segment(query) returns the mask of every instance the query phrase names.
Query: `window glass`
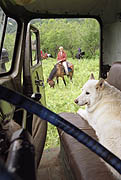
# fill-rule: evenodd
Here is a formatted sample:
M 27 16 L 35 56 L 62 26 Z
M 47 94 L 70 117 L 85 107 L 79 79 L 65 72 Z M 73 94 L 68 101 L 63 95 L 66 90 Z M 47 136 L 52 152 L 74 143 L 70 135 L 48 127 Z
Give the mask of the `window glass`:
M 32 65 L 38 64 L 37 63 L 37 48 L 36 35 L 35 33 L 31 32 L 31 40 L 32 54 Z
M 34 66 L 40 62 L 40 58 L 38 54 L 39 52 L 37 51 L 41 48 L 38 47 L 38 32 L 36 31 L 35 33 L 32 29 L 31 32 L 31 54 L 32 52 L 31 57 L 31 66 Z
M 5 37 L 4 39 L 2 51 L 0 61 L 0 73 L 8 72 L 10 70 L 13 56 L 15 42 L 17 29 L 17 24 L 15 20 L 11 18 L 8 18 L 7 20 L 7 24 L 5 33 Z
M 5 16 L 6 18 L 5 14 L 1 8 L 0 6 L 0 48 L 1 46 L 2 37 L 4 28 L 5 20 Z

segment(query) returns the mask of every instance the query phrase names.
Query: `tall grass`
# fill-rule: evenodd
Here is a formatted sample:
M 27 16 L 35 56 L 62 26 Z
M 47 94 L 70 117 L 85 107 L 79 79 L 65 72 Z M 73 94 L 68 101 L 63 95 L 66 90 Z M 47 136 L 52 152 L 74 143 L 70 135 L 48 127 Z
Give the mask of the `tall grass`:
M 99 73 L 99 59 L 83 59 L 79 61 L 80 60 L 74 59 L 68 59 L 69 62 L 73 63 L 74 67 L 73 84 L 69 79 L 69 78 L 65 76 L 65 79 L 67 83 L 67 86 L 65 86 L 61 78 L 59 80 L 59 85 L 57 85 L 56 83 L 55 88 L 50 88 L 48 84 L 47 83 L 47 79 L 54 65 L 56 64 L 57 60 L 55 59 L 50 58 L 46 60 L 43 60 L 43 71 L 45 83 L 45 89 L 47 106 L 49 109 L 58 114 L 58 113 L 63 112 L 71 112 L 76 113 L 79 108 L 74 102 L 74 99 L 81 93 L 81 89 L 85 82 L 89 79 L 91 71 L 92 72 L 93 72 L 95 76 L 96 79 L 98 79 Z M 55 127 L 50 124 L 48 126 L 48 130 L 45 148 L 55 147 L 59 145 L 59 139 L 56 127 Z

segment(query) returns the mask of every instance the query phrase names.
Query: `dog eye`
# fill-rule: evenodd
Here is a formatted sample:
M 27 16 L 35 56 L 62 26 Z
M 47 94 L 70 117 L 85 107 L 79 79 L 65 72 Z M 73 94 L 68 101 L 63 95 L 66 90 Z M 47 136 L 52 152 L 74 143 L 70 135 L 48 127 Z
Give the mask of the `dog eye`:
M 89 95 L 91 93 L 87 92 L 86 91 L 86 95 Z

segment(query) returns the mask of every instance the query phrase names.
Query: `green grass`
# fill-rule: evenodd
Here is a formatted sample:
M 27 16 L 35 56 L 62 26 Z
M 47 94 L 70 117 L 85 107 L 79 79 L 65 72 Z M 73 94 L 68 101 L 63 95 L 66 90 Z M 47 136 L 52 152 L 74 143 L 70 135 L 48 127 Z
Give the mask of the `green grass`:
M 74 102 L 74 99 L 81 93 L 81 89 L 85 82 L 89 79 L 91 72 L 93 72 L 95 76 L 96 79 L 98 79 L 99 73 L 99 59 L 85 59 L 78 61 L 80 60 L 74 59 L 68 59 L 68 61 L 72 63 L 74 66 L 74 72 L 73 79 L 73 83 L 71 82 L 67 76 L 65 76 L 65 79 L 67 83 L 67 86 L 65 86 L 61 78 L 59 80 L 59 85 L 56 84 L 54 89 L 50 87 L 47 83 L 47 79 L 52 69 L 56 63 L 57 61 L 56 59 L 48 58 L 47 60 L 43 60 L 42 62 L 43 66 L 43 70 L 45 85 L 45 90 L 47 106 L 49 109 L 58 114 L 58 113 L 63 112 L 71 112 L 76 113 L 79 108 Z M 46 142 L 45 147 L 46 149 L 52 147 L 50 148 L 55 147 L 59 145 L 59 140 L 58 133 L 56 127 L 55 127 L 48 123 L 48 129 Z M 6 64 L 7 72 L 10 68 L 11 64 L 11 62 L 7 62 Z
M 67 84 L 66 88 L 61 78 L 59 80 L 59 85 L 57 85 L 56 83 L 55 88 L 50 88 L 48 84 L 47 83 L 47 79 L 54 65 L 55 65 L 57 61 L 58 60 L 49 58 L 50 59 L 44 60 L 43 61 L 43 69 L 45 84 L 45 89 L 47 106 L 49 109 L 58 114 L 58 113 L 63 112 L 72 112 L 76 113 L 79 108 L 74 102 L 74 99 L 81 93 L 81 89 L 85 82 L 89 79 L 91 72 L 93 72 L 96 79 L 98 79 L 99 75 L 99 59 L 84 59 L 79 61 L 76 59 L 68 59 L 69 62 L 73 63 L 74 67 L 73 84 L 69 79 L 69 78 L 65 76 L 65 79 L 67 83 Z M 48 126 L 48 130 L 45 148 L 55 147 L 59 145 L 59 140 L 57 131 L 56 127 L 55 127 L 50 124 Z

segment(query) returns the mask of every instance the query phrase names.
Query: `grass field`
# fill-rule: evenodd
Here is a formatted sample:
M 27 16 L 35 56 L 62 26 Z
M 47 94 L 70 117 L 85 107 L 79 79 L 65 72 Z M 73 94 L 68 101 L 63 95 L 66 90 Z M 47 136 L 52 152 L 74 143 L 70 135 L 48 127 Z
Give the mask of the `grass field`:
M 70 82 L 69 78 L 65 76 L 65 79 L 67 83 L 67 84 L 66 88 L 61 78 L 59 80 L 59 85 L 57 85 L 56 83 L 55 88 L 50 88 L 48 84 L 47 83 L 47 78 L 49 77 L 49 73 L 50 73 L 53 67 L 56 63 L 56 59 L 50 59 L 52 58 L 45 60 L 43 60 L 43 69 L 45 84 L 45 89 L 47 106 L 49 109 L 57 113 L 64 112 L 72 112 L 76 113 L 79 108 L 74 102 L 74 99 L 81 93 L 81 89 L 84 83 L 89 79 L 91 71 L 92 72 L 94 73 L 96 79 L 98 79 L 99 75 L 99 59 L 85 59 L 78 61 L 80 60 L 74 59 L 68 59 L 69 62 L 73 63 L 74 67 L 73 83 L 71 82 Z M 55 147 L 59 145 L 59 140 L 57 131 L 56 127 L 52 126 L 50 123 L 48 126 L 48 130 L 45 148 Z

